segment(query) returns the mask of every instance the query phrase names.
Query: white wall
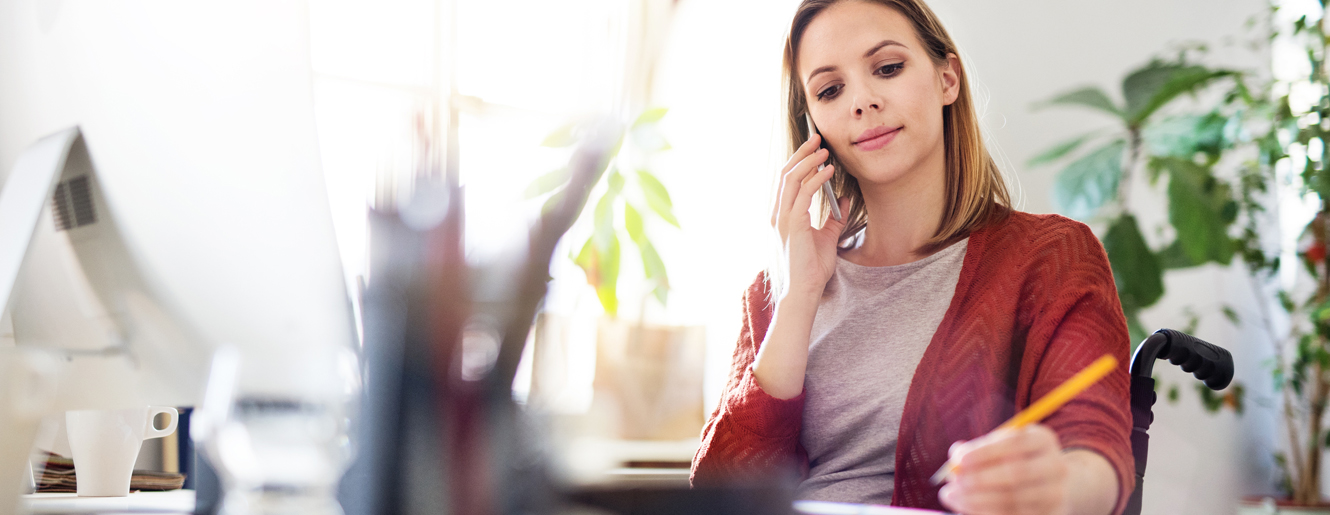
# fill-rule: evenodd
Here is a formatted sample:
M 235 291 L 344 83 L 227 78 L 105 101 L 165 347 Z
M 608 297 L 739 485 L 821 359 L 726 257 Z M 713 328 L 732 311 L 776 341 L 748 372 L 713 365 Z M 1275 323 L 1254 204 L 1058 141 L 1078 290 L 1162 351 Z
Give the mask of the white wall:
M 677 271 L 671 310 L 679 318 L 707 323 L 709 347 L 707 407 L 716 405 L 738 330 L 741 292 L 765 262 L 768 240 L 767 201 L 773 175 L 784 159 L 779 129 L 779 50 L 796 1 L 713 0 L 684 2 L 661 76 L 662 103 L 673 108 L 666 124 L 674 149 L 662 163 L 666 182 L 676 196 L 684 231 L 662 253 Z M 1111 125 L 1111 121 L 1084 110 L 1056 109 L 1032 112 L 1031 104 L 1076 87 L 1094 83 L 1120 98 L 1119 84 L 1126 71 L 1184 41 L 1209 42 L 1212 63 L 1260 71 L 1266 67 L 1264 55 L 1227 42 L 1251 40 L 1243 22 L 1266 7 L 1258 0 L 1095 1 L 1035 0 L 1007 1 L 935 0 L 931 3 L 962 48 L 982 103 L 985 91 L 989 97 L 983 114 L 991 148 L 1011 178 L 1023 210 L 1038 213 L 1056 212 L 1050 194 L 1055 168 L 1027 169 L 1023 163 L 1042 150 L 1075 134 Z M 1168 296 L 1143 316 L 1148 327 L 1180 327 L 1186 323 L 1181 310 L 1187 305 L 1203 317 L 1197 335 L 1233 350 L 1238 363 L 1237 380 L 1248 385 L 1247 414 L 1205 414 L 1189 379 L 1175 368 L 1162 374 L 1167 383 L 1183 384 L 1180 402 L 1157 404 L 1144 513 L 1231 513 L 1237 495 L 1271 491 L 1273 478 L 1270 443 L 1274 438 L 1274 411 L 1260 403 L 1270 390 L 1268 373 L 1258 365 L 1269 355 L 1268 344 L 1257 335 L 1238 332 L 1217 312 L 1221 301 L 1233 304 L 1241 314 L 1254 314 L 1250 291 L 1240 269 L 1222 270 L 1212 267 L 1167 275 Z M 1146 233 L 1165 216 L 1162 208 L 1141 208 Z

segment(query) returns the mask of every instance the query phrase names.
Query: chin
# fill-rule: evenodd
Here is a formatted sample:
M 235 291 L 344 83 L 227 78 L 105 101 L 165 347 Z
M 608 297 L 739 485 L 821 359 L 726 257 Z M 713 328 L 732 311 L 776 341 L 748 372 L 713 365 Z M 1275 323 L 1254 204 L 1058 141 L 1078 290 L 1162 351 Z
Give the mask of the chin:
M 862 184 L 888 184 L 896 182 L 908 175 L 909 167 L 903 166 L 897 161 L 884 158 L 861 163 L 856 166 L 855 171 L 850 173 Z

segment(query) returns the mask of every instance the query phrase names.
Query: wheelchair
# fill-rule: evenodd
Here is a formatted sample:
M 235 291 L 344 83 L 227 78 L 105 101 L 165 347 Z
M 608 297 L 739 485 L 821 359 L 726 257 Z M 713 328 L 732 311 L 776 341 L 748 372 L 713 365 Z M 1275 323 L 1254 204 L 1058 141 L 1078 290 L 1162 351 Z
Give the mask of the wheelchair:
M 1136 472 L 1135 488 L 1122 515 L 1140 515 L 1144 475 L 1147 463 L 1148 445 L 1148 430 L 1153 420 L 1152 408 L 1157 399 L 1152 371 L 1156 359 L 1164 359 L 1190 373 L 1212 390 L 1220 390 L 1228 386 L 1234 374 L 1234 364 L 1231 355 L 1227 350 L 1176 330 L 1160 329 L 1144 340 L 1137 348 L 1132 358 L 1129 373 L 1131 380 L 1131 405 L 1133 424 L 1131 440 Z

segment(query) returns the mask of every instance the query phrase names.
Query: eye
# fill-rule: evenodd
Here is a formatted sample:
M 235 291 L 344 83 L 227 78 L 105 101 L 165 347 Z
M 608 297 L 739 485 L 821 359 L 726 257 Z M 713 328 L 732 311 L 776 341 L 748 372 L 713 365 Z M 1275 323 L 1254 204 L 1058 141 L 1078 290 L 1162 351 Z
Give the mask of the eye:
M 899 73 L 904 68 L 904 62 L 900 63 L 896 63 L 884 65 L 878 68 L 876 71 L 879 75 L 890 77 Z
M 834 97 L 839 92 L 843 85 L 836 84 L 823 89 L 817 93 L 817 100 L 825 100 Z

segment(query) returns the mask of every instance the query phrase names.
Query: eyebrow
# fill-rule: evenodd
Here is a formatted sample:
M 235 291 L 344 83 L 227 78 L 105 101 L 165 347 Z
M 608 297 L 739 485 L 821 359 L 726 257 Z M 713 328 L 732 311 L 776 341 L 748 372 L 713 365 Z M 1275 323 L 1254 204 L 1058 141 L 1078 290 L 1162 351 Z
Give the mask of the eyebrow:
M 886 46 L 900 46 L 904 48 L 908 48 L 903 44 L 893 40 L 887 39 L 876 44 L 863 54 L 864 59 L 870 57 Z M 812 78 L 820 73 L 833 71 L 836 70 L 836 66 L 824 66 L 816 69 L 811 72 L 805 82 L 806 85 Z

